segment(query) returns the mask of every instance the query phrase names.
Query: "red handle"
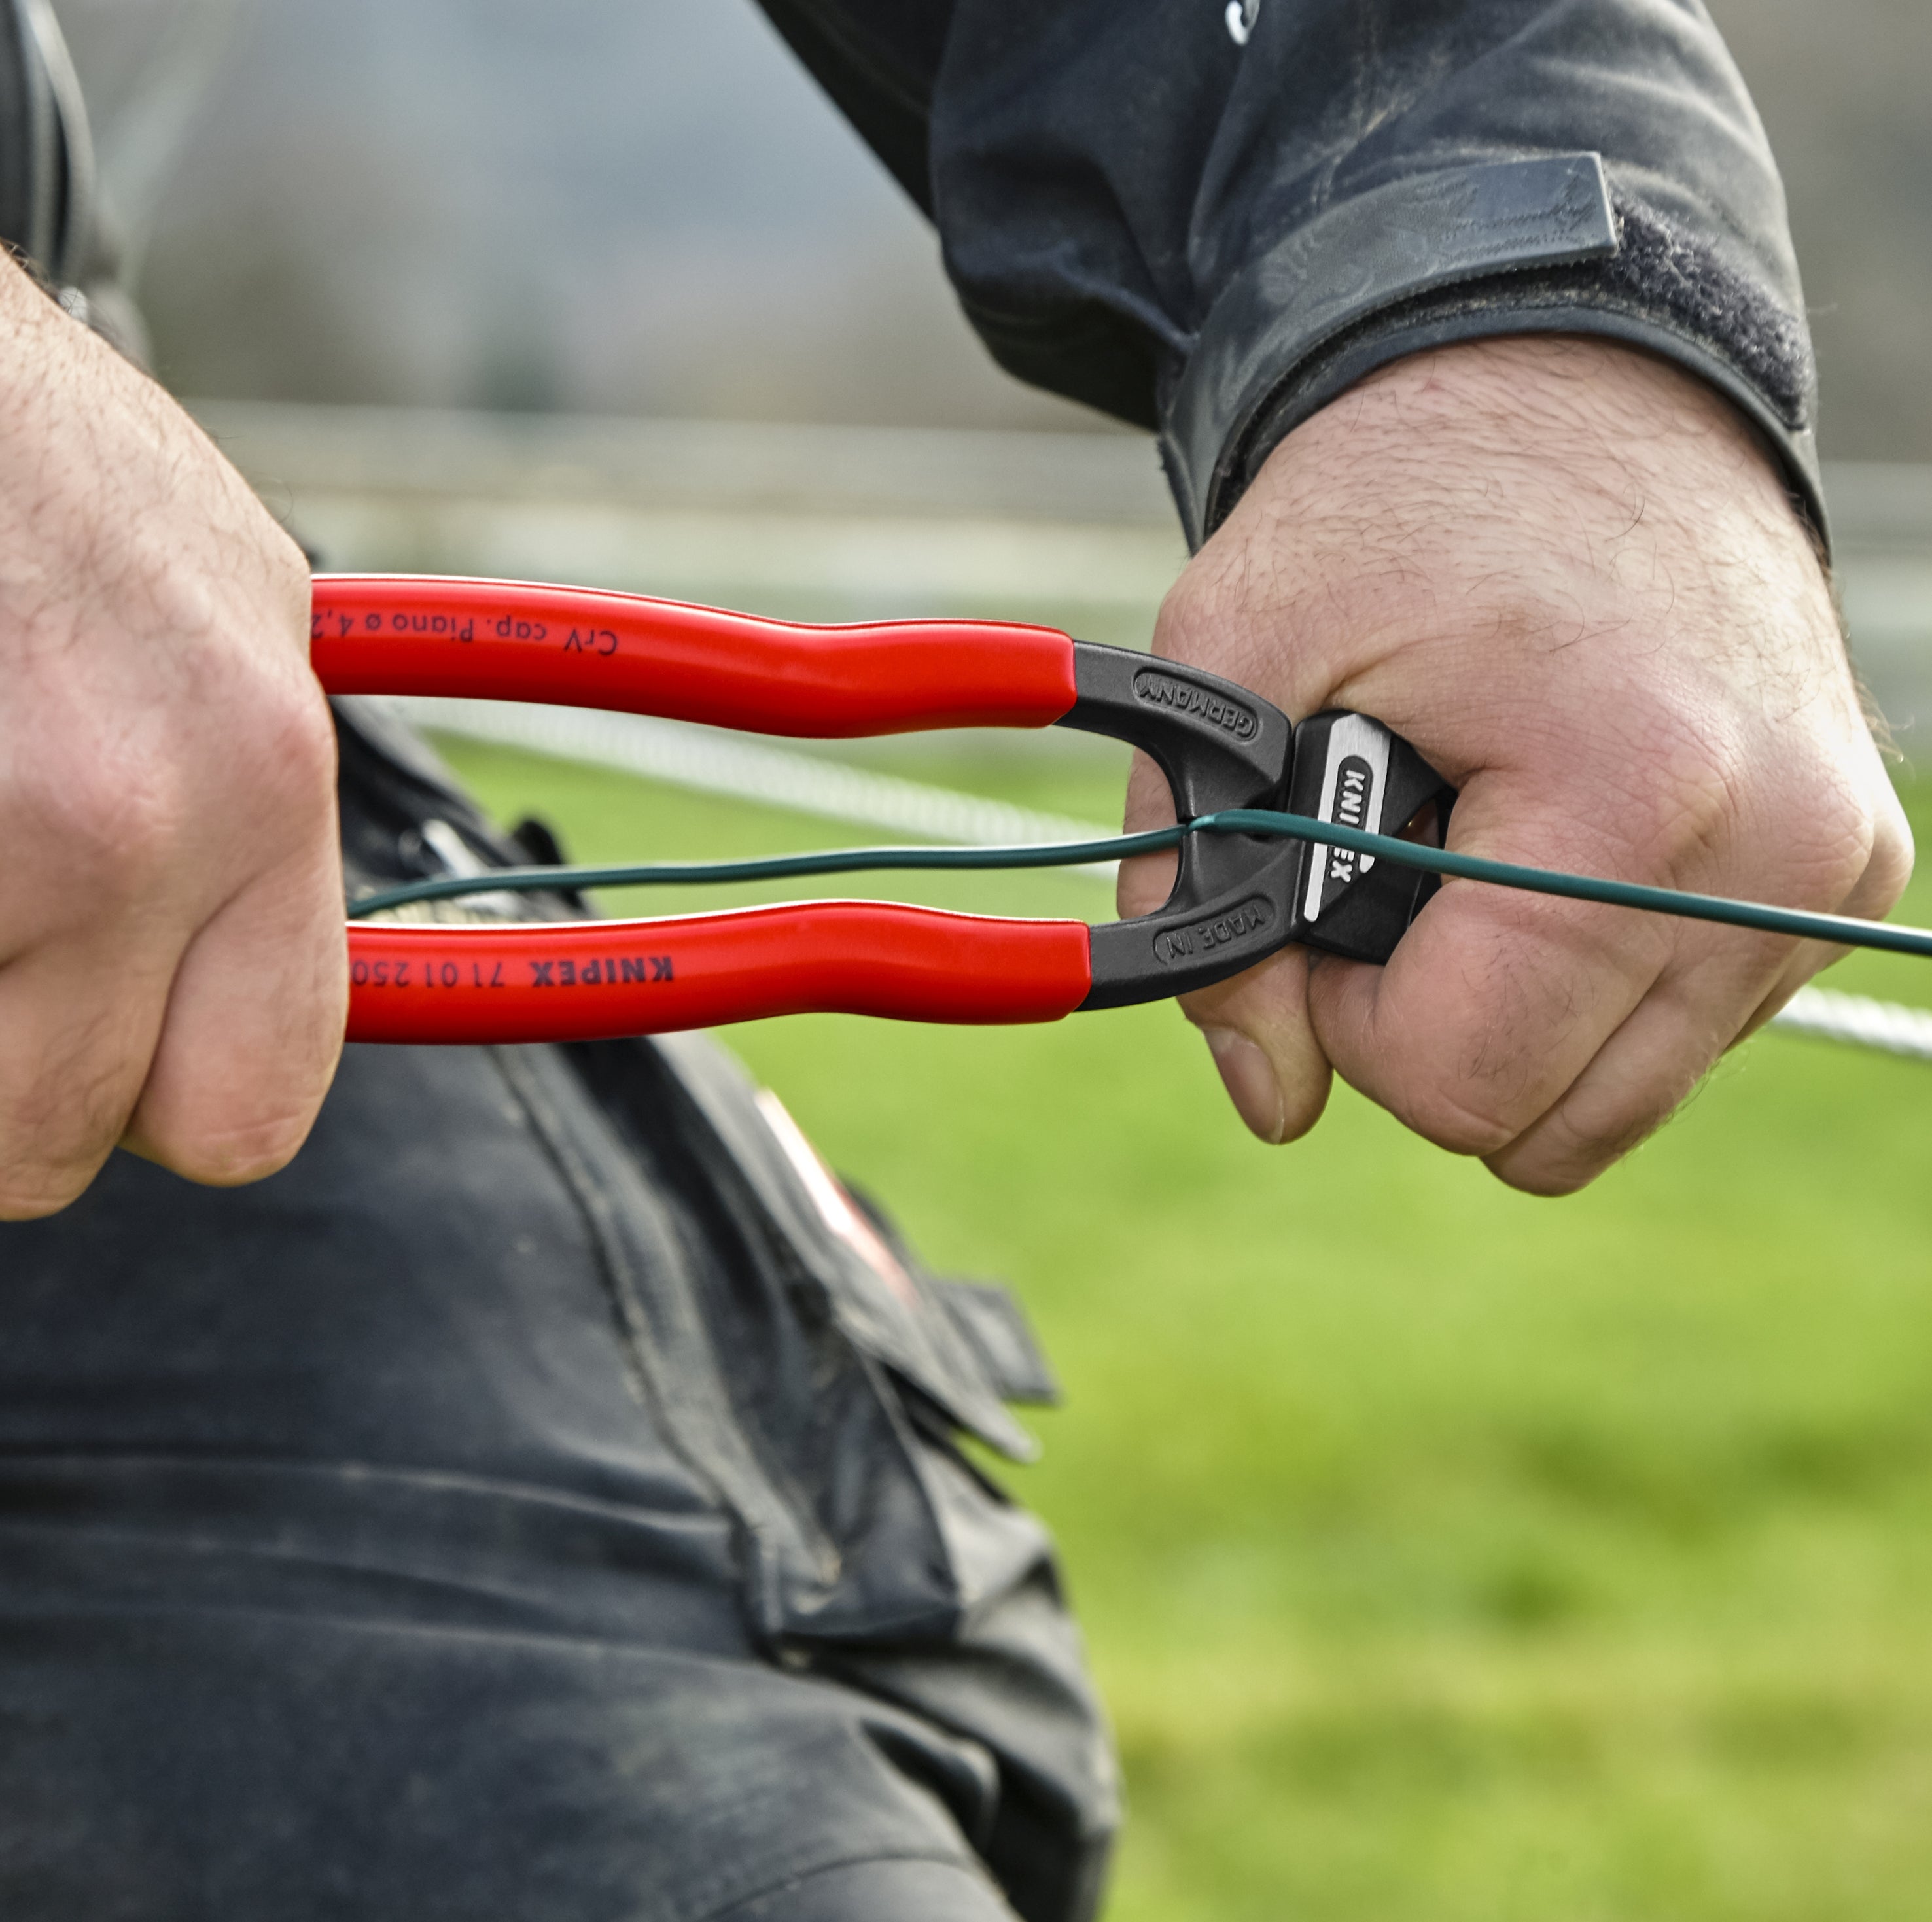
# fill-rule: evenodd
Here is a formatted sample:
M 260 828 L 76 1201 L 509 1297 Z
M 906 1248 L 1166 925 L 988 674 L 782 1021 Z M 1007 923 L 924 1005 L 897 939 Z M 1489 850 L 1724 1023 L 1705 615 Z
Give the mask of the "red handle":
M 461 1043 L 559 1041 L 666 1032 L 796 1012 L 836 1012 L 955 1024 L 1008 1024 L 1055 1020 L 1077 1008 L 1090 988 L 1088 928 L 1082 922 L 999 919 L 892 904 L 836 901 L 639 921 L 496 927 L 352 924 L 349 929 L 352 982 L 348 1039 L 352 1041 Z
M 1058 630 L 993 622 L 924 621 L 814 627 L 606 591 L 431 577 L 318 575 L 313 583 L 311 662 L 330 693 L 468 695 L 618 709 L 791 736 L 848 737 L 963 726 L 1044 727 L 1065 714 L 1076 699 L 1072 640 Z
M 778 734 L 844 737 L 959 726 L 1044 727 L 1065 714 L 1076 699 L 1071 640 L 1054 630 L 995 622 L 931 621 L 815 628 L 629 595 L 522 583 L 411 577 L 316 576 L 313 586 L 312 664 L 329 692 L 468 695 L 615 709 Z M 588 1039 L 680 1030 L 791 1012 L 842 1012 L 961 1024 L 1058 1019 L 1080 1004 L 1090 988 L 1088 933 L 1083 922 L 998 920 L 887 904 L 833 901 L 662 919 L 531 926 L 351 925 L 350 1040 L 473 1043 Z

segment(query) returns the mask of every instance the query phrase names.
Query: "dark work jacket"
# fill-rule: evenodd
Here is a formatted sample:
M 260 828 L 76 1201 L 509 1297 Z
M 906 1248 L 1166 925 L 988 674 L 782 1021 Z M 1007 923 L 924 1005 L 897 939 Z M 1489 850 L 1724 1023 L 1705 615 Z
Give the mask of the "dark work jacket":
M 1821 527 L 1813 431 L 1814 373 L 1780 181 L 1742 81 L 1700 0 L 759 0 L 767 15 L 940 231 L 947 268 L 969 317 L 998 361 L 1018 376 L 1156 430 L 1190 539 L 1197 544 L 1222 520 L 1267 454 L 1292 427 L 1372 368 L 1429 345 L 1520 331 L 1585 333 L 1634 343 L 1719 386 L 1762 429 Z

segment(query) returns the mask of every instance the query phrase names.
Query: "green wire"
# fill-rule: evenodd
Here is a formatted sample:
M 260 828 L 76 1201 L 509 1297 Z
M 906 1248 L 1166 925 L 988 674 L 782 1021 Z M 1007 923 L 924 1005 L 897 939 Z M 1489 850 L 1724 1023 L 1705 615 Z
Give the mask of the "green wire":
M 351 919 L 418 902 L 502 891 L 531 892 L 638 886 L 724 883 L 887 870 L 1004 870 L 1075 865 L 1174 847 L 1190 830 L 1179 826 L 1088 842 L 974 847 L 896 847 L 838 850 L 727 861 L 628 865 L 610 867 L 553 866 L 506 868 L 475 876 L 450 876 L 406 884 L 358 898 L 349 908 Z
M 440 877 L 367 895 L 350 906 L 352 919 L 416 903 L 492 892 L 755 881 L 852 872 L 915 870 L 1007 870 L 1084 865 L 1172 848 L 1193 832 L 1238 833 L 1322 843 L 1448 877 L 1726 925 L 1789 937 L 1932 958 L 1932 931 L 1520 865 L 1446 850 L 1293 814 L 1268 810 L 1230 808 L 1168 828 L 1078 843 L 956 847 L 904 847 L 841 850 L 722 862 L 508 868 L 480 875 Z

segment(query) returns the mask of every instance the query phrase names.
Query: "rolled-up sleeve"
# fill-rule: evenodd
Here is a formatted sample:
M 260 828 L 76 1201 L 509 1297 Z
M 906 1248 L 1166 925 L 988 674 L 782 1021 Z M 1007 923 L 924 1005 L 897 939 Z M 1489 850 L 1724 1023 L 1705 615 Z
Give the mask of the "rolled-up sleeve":
M 1280 438 L 1356 379 L 1400 356 L 1448 342 L 1527 331 L 1608 336 L 1664 355 L 1720 388 L 1757 424 L 1821 527 L 1813 420 L 1816 381 L 1780 182 L 1744 85 L 1699 0 L 760 0 L 784 34 L 939 228 L 946 266 L 968 316 L 998 361 L 1020 377 L 1156 430 L 1190 541 L 1211 534 Z

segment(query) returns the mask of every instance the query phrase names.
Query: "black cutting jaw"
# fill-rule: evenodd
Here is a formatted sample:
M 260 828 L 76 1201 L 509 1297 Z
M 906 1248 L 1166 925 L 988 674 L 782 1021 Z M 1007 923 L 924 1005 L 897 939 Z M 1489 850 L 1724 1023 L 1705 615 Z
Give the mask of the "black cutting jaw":
M 1146 752 L 1163 770 L 1181 821 L 1228 808 L 1284 809 L 1382 834 L 1397 835 L 1414 822 L 1439 845 L 1454 793 L 1410 745 L 1372 718 L 1337 710 L 1314 715 L 1296 728 L 1279 709 L 1243 688 L 1204 671 L 1120 649 L 1075 643 L 1076 703 L 1058 724 L 1123 740 Z M 1189 992 L 1233 976 L 1294 942 L 1356 960 L 1383 962 L 1438 885 L 1432 876 L 1322 845 L 1242 835 L 1198 834 L 1181 842 L 1175 886 L 1155 913 L 1093 928 L 1089 1009 L 1124 1005 Z

